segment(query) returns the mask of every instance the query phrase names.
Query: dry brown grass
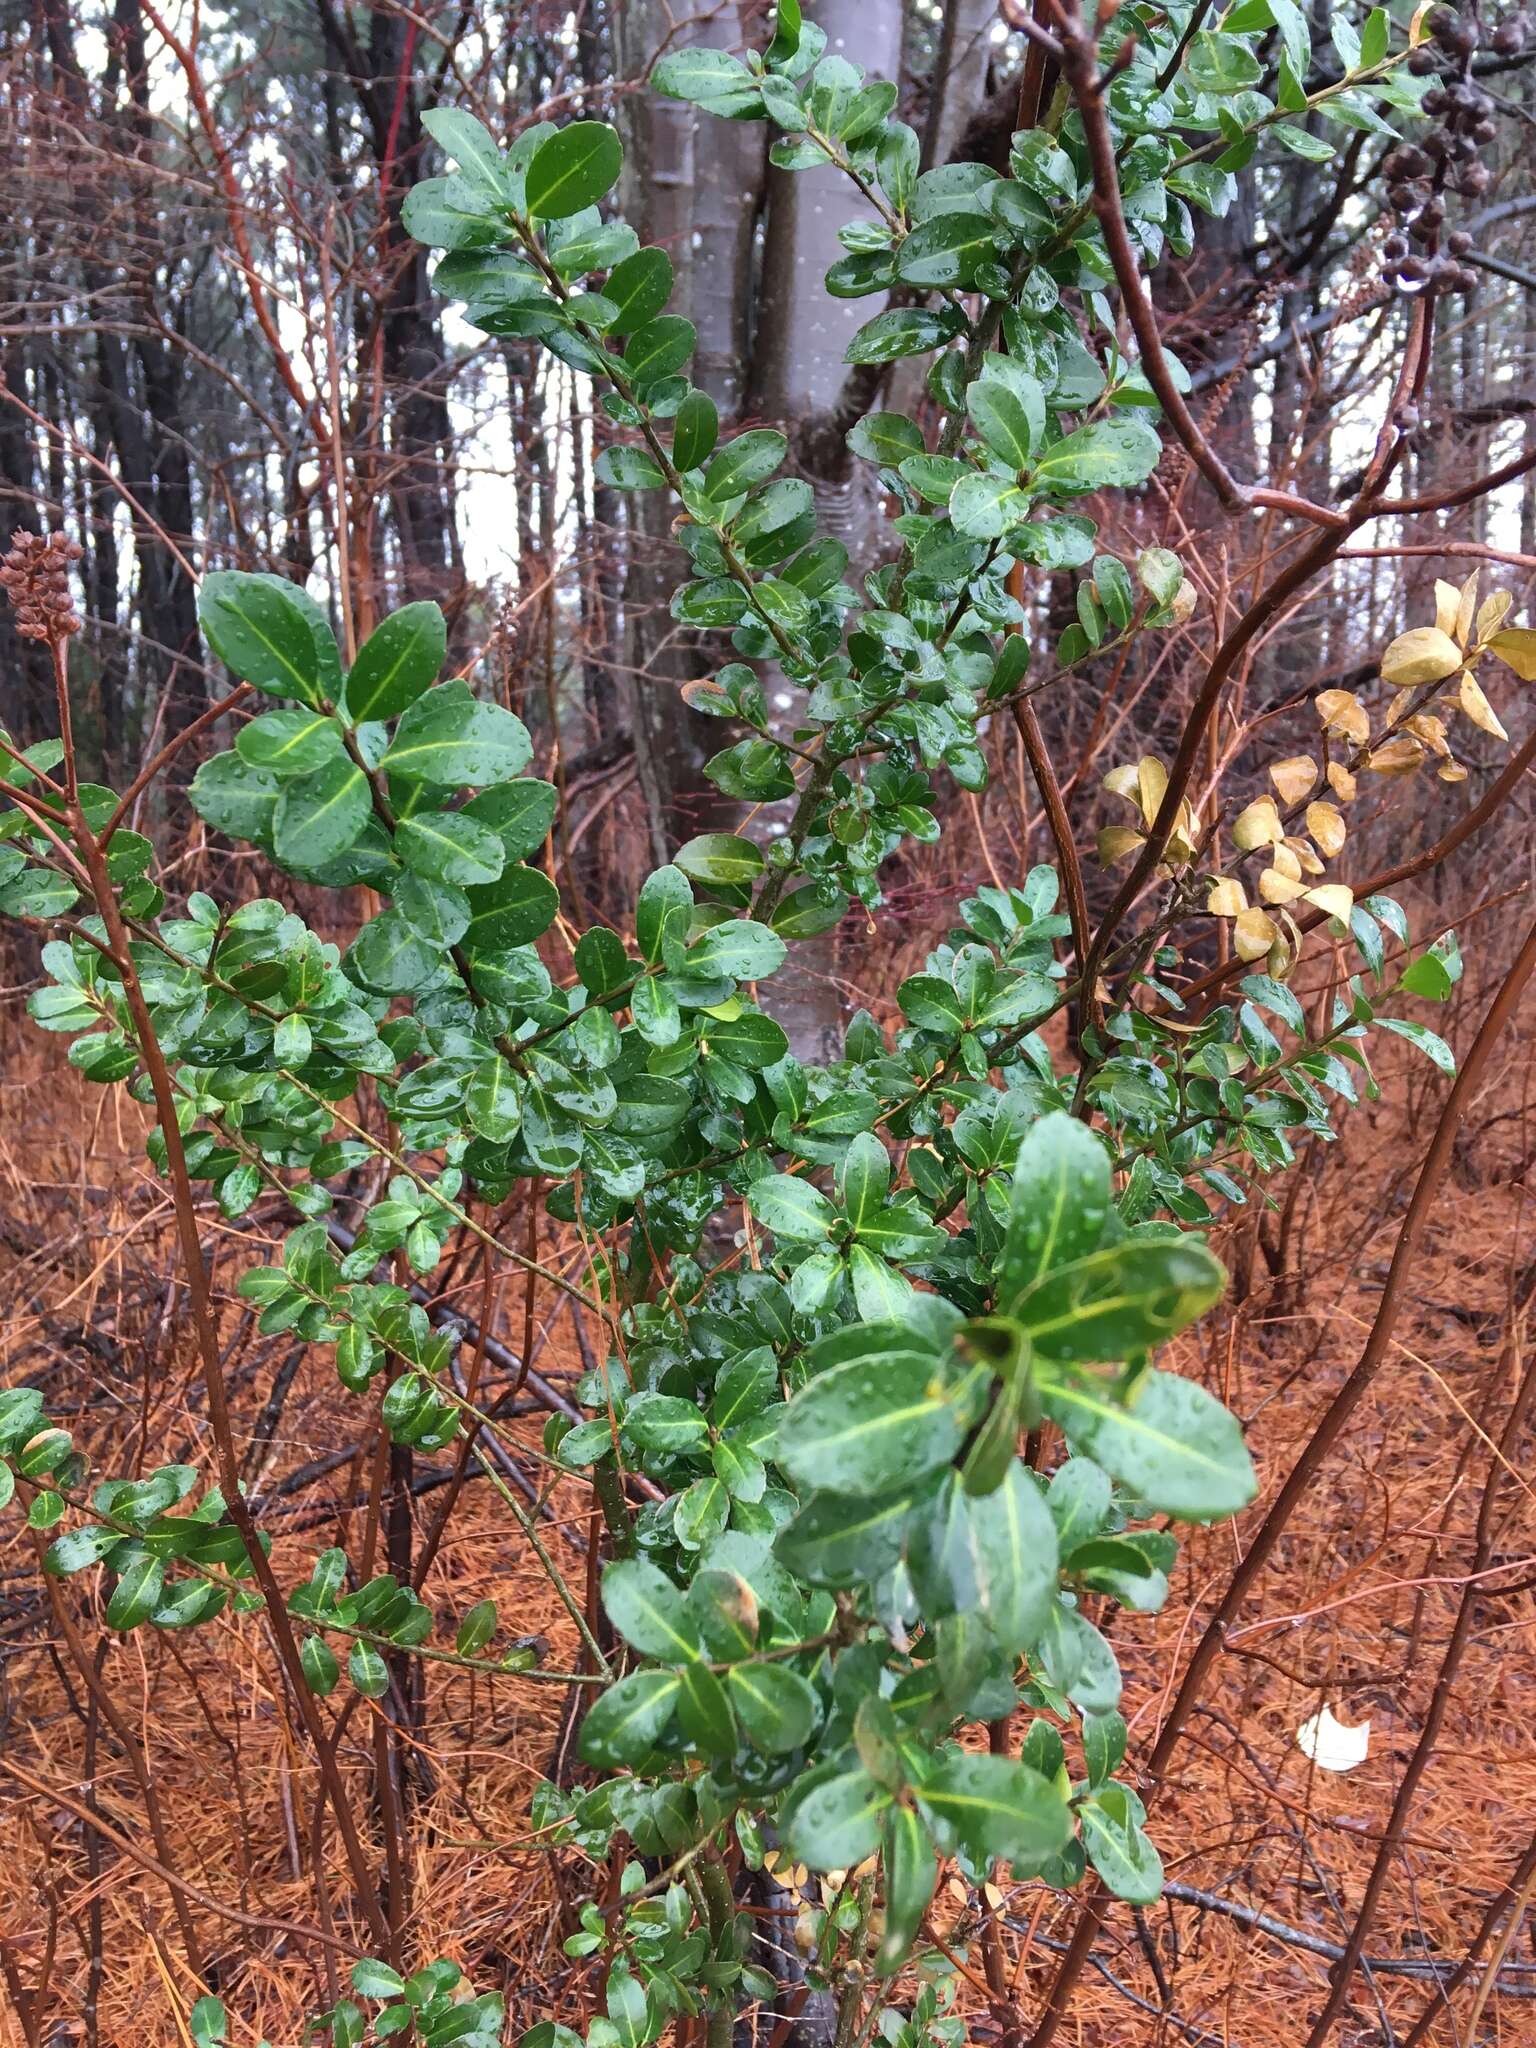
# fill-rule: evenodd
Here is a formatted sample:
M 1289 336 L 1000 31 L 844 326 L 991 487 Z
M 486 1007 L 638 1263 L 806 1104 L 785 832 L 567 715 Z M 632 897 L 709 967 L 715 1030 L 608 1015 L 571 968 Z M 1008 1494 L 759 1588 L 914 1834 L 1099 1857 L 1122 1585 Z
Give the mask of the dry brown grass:
M 1536 1141 L 1531 1069 L 1536 1020 L 1527 1016 L 1470 1116 L 1453 1181 L 1439 1203 L 1393 1359 L 1289 1532 L 1182 1745 L 1154 1827 L 1173 1881 L 1249 1905 L 1326 1940 L 1344 1940 L 1455 1615 L 1489 1451 L 1518 1374 L 1536 1273 L 1529 1186 Z M 0 1341 L 4 1382 L 33 1377 L 102 1471 L 208 1455 L 194 1362 L 178 1307 L 164 1189 L 143 1164 L 135 1106 L 82 1083 L 24 1027 L 11 1024 L 0 1097 L 0 1235 L 7 1308 Z M 14 1509 L 0 1551 L 3 1759 L 27 1775 L 0 1779 L 7 1853 L 0 1861 L 0 1924 L 24 1982 L 49 1965 L 48 2044 L 83 2040 L 92 1941 L 100 1945 L 99 2038 L 111 2048 L 184 2043 L 184 2012 L 196 1996 L 162 1881 L 82 1823 L 84 1701 L 59 1647 Z M 1268 1499 L 1362 1344 L 1444 1082 L 1394 1051 L 1386 1100 L 1351 1114 L 1342 1146 L 1310 1155 L 1268 1219 L 1251 1212 L 1226 1232 L 1234 1296 L 1176 1363 L 1202 1374 L 1248 1421 Z M 589 1875 L 529 1838 L 528 1797 L 555 1752 L 563 1689 L 516 1681 L 497 1688 L 429 1665 L 421 1782 L 411 1840 L 412 1952 L 448 1955 L 509 1998 L 509 2040 L 539 2017 L 585 2017 L 590 1978 L 561 1955 L 562 1915 Z M 239 1914 L 313 1925 L 317 1908 L 308 1870 L 315 1784 L 303 1740 L 278 1692 L 263 1623 L 258 1616 L 174 1639 L 143 1631 L 106 1649 L 106 1675 L 143 1746 L 187 1882 Z M 1536 1829 L 1535 1501 L 1528 1445 L 1509 1461 L 1497 1573 L 1484 1580 L 1473 1639 L 1367 1953 L 1375 1957 L 1458 1957 Z M 1148 1952 L 1168 1981 L 1173 2018 L 1151 2014 L 1090 1972 L 1063 2037 L 1076 2048 L 1121 2048 L 1185 2039 L 1252 2048 L 1299 2043 L 1327 1988 L 1327 1960 L 1198 1906 L 1169 1900 L 1136 1922 L 1115 1908 L 1098 1950 L 1107 1968 L 1152 2008 L 1162 2001 Z M 553 1669 L 574 1668 L 575 1633 L 490 1487 L 468 1485 L 426 1591 L 446 1616 L 493 1596 L 509 1631 L 546 1633 Z M 241 2043 L 291 2043 L 327 1994 L 319 1946 L 198 1908 L 195 1915 Z M 1241 1524 L 1192 1536 L 1161 1617 L 1116 1619 L 1134 1753 L 1149 1748 L 1178 1663 L 1242 1543 Z M 320 1361 L 303 1362 L 260 1470 L 260 1491 L 356 1437 L 357 1410 Z M 269 1518 L 289 1584 L 313 1547 L 365 1538 L 351 1462 L 308 1485 Z M 1025 2015 L 1034 2013 L 1075 1908 L 1026 1884 L 1005 1898 Z M 1294 1732 L 1323 1703 L 1373 1727 L 1369 1760 L 1343 1777 L 1310 1766 Z M 1358 1977 L 1339 2041 L 1379 2041 L 1383 2012 L 1401 2034 L 1426 2000 L 1425 1982 Z M 149 1843 L 140 1791 L 116 1744 L 101 1736 L 93 1794 L 107 1828 L 142 1850 Z M 232 1304 L 225 1325 L 241 1426 L 253 1431 L 284 1349 L 253 1346 Z M 572 1480 L 554 1491 L 556 1555 L 579 1584 L 590 1499 Z M 1536 2042 L 1536 2002 L 1495 1993 L 1483 2013 L 1481 2039 Z M 340 1755 L 366 1820 L 374 1707 L 352 1713 Z M 208 1218 L 227 1288 L 262 1231 Z M 554 1315 L 539 1366 L 556 1380 L 580 1368 L 570 1319 Z M 339 1934 L 349 1932 L 346 1869 L 330 1844 L 326 1876 Z M 957 1884 L 941 1893 L 937 1921 L 966 1939 L 972 1906 Z M 1464 1045 L 1481 1006 L 1459 994 L 1446 1033 Z M 1522 1928 L 1508 1951 L 1536 1992 L 1536 1945 Z M 502 1302 L 502 1333 L 518 1343 L 516 1286 Z M 993 2022 L 966 1987 L 972 2032 L 988 2039 Z M 66 1595 L 95 1641 L 80 1581 Z M 512 1430 L 531 1446 L 540 1424 L 530 1416 Z

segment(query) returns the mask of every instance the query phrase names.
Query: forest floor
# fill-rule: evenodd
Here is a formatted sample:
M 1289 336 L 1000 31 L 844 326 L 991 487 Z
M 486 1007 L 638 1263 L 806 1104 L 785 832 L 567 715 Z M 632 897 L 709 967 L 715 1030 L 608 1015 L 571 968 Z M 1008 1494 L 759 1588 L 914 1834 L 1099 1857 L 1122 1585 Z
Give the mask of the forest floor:
M 1493 1569 L 1469 1589 L 1466 1568 L 1492 1447 L 1519 1376 L 1536 1282 L 1531 1176 L 1536 1157 L 1536 1017 L 1525 1017 L 1470 1111 L 1386 1369 L 1317 1479 L 1219 1661 L 1152 1821 L 1174 1890 L 1144 1915 L 1113 1908 L 1060 2040 L 1074 2048 L 1133 2048 L 1182 2040 L 1238 2048 L 1299 2048 L 1328 1989 L 1328 1945 L 1347 1938 L 1462 1599 L 1476 1598 L 1471 1638 L 1378 1911 L 1336 2040 L 1347 2048 L 1406 2035 L 1432 1991 L 1435 1961 L 1460 1956 L 1536 1831 L 1536 1518 L 1529 1436 L 1507 1460 Z M 13 1013 L 0 1044 L 0 1384 L 32 1378 L 101 1472 L 207 1459 L 206 1432 L 163 1184 L 145 1163 L 137 1106 L 82 1081 Z M 1250 1211 L 1220 1232 L 1233 1293 L 1171 1362 L 1204 1377 L 1245 1419 L 1262 1478 L 1262 1499 L 1241 1523 L 1191 1535 L 1162 1615 L 1116 1617 L 1133 1759 L 1150 1748 L 1176 1672 L 1250 1530 L 1366 1339 L 1407 1199 L 1447 1084 L 1421 1060 L 1391 1058 L 1385 1101 L 1349 1112 L 1342 1143 L 1307 1157 L 1266 1219 Z M 42 2041 L 85 2042 L 91 2001 L 106 2048 L 186 2044 L 185 2014 L 197 1995 L 153 1854 L 140 1787 L 110 1730 L 97 1731 L 94 1775 L 84 1761 L 90 1713 L 39 1582 L 31 1539 L 12 1509 L 0 1539 L 0 1929 L 20 1982 L 49 1981 Z M 140 1742 L 237 2046 L 293 2043 L 328 1997 L 322 1949 L 276 1923 L 315 1924 L 309 1861 L 315 1784 L 258 1616 L 178 1636 L 100 1637 L 101 1678 Z M 574 1851 L 552 1852 L 530 1833 L 531 1790 L 558 1767 L 564 1687 L 531 1679 L 497 1686 L 428 1664 L 408 1870 L 413 1954 L 450 1957 L 509 2000 L 508 2041 L 544 2017 L 583 2023 L 590 1973 L 560 1949 L 588 1880 Z M 250 1484 L 293 1584 L 307 1549 L 372 1542 L 355 1400 L 340 1391 L 325 1354 L 299 1361 L 278 1414 L 267 1403 L 290 1355 L 285 1339 L 257 1340 L 232 1301 L 224 1329 Z M 494 1598 L 506 1632 L 547 1636 L 551 1672 L 576 1668 L 574 1631 L 490 1485 L 468 1484 L 425 1591 L 444 1617 Z M 1496 1988 L 1464 1987 L 1430 2040 L 1536 2043 L 1536 1927 L 1516 1917 Z M 1028 1883 L 998 1892 L 1023 2018 L 1032 2023 L 1076 1906 Z M 982 1996 L 972 1901 L 956 1879 L 942 1885 L 932 1925 L 960 1962 L 959 1995 L 973 2039 L 997 2038 Z M 1296 1731 L 1323 1707 L 1370 1730 L 1366 1760 L 1345 1774 L 1309 1762 Z M 585 1484 L 563 1479 L 551 1493 L 546 1536 L 567 1574 L 580 1583 L 592 1504 Z M 536 1300 L 537 1369 L 564 1385 L 582 1366 L 570 1317 Z M 263 1225 L 204 1219 L 222 1290 L 262 1255 Z M 356 1701 L 339 1746 L 365 1818 L 375 1707 Z M 1461 990 L 1439 1027 L 1464 1048 L 1483 1006 Z M 499 1303 L 498 1332 L 517 1349 L 525 1308 L 515 1279 Z M 62 1593 L 93 1642 L 100 1627 L 75 1580 Z M 346 1873 L 331 1865 L 332 1909 L 345 1914 Z M 527 1415 L 511 1435 L 536 1447 L 543 1418 Z M 0 2038 L 24 2042 L 14 2010 Z M 441 1495 L 418 1502 L 425 1529 Z

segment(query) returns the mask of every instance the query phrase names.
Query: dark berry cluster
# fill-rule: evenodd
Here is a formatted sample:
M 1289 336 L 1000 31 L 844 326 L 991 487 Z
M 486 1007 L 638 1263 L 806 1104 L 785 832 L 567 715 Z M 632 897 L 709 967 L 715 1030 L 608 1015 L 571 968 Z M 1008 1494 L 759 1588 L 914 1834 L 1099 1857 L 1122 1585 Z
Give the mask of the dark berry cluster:
M 1433 124 L 1417 143 L 1402 143 L 1389 152 L 1382 165 L 1389 204 L 1399 223 L 1383 242 L 1382 255 L 1387 272 L 1405 290 L 1471 291 L 1477 276 L 1465 260 L 1472 238 L 1459 229 L 1443 236 L 1447 191 L 1472 201 L 1484 195 L 1493 177 L 1482 153 L 1497 133 L 1493 99 L 1472 77 L 1472 62 L 1484 39 L 1483 25 L 1474 12 L 1456 13 L 1441 7 L 1431 21 L 1428 38 L 1409 56 L 1408 67 L 1415 76 L 1436 78 L 1420 105 Z M 1499 54 L 1519 55 L 1536 36 L 1536 23 L 1522 11 L 1503 20 L 1488 39 Z
M 81 630 L 69 583 L 69 567 L 81 557 L 82 549 L 76 541 L 59 532 L 46 537 L 19 529 L 13 532 L 11 548 L 0 561 L 0 582 L 14 606 L 18 635 L 28 639 L 57 642 Z

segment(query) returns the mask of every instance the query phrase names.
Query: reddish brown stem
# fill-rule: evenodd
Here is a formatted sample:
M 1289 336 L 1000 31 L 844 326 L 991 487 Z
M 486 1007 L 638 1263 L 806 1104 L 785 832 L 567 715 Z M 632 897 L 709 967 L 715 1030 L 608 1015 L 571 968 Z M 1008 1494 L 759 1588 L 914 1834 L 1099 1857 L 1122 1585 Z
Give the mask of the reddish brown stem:
M 301 1719 L 315 1750 L 361 1904 L 379 1941 L 388 1943 L 389 1929 L 376 1896 L 367 1858 L 317 1707 L 304 1678 L 298 1646 L 278 1582 L 268 1562 L 244 1496 L 189 1171 L 177 1117 L 177 1096 L 135 966 L 130 940 L 101 844 L 76 802 L 72 828 L 105 930 L 153 1093 L 161 1133 L 219 1477 L 229 1518 L 240 1534 Z M 68 762 L 74 759 L 64 674 L 64 645 L 53 647 L 61 705 L 61 730 Z

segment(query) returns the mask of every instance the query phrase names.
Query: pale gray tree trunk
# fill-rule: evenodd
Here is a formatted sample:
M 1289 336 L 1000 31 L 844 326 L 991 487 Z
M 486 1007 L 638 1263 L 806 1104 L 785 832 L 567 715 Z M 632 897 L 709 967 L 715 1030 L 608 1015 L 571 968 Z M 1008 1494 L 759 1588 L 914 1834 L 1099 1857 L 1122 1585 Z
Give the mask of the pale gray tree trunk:
M 750 343 L 754 232 L 761 204 L 767 140 L 763 124 L 724 122 L 689 105 L 641 90 L 623 101 L 627 161 L 623 192 L 625 213 L 645 241 L 664 247 L 673 264 L 676 284 L 670 310 L 694 321 L 699 333 L 694 379 L 719 405 L 724 432 L 738 415 Z M 624 595 L 627 686 L 638 776 L 646 807 L 651 855 L 664 862 L 682 838 L 728 821 L 723 801 L 703 778 L 703 764 L 728 740 L 722 726 L 687 709 L 680 685 L 708 668 L 668 615 L 668 603 L 686 565 L 669 532 L 674 510 L 662 492 L 626 494 L 629 543 Z M 741 51 L 758 25 L 740 0 L 629 0 L 614 15 L 616 72 L 621 78 L 642 79 L 661 49 L 705 45 Z

